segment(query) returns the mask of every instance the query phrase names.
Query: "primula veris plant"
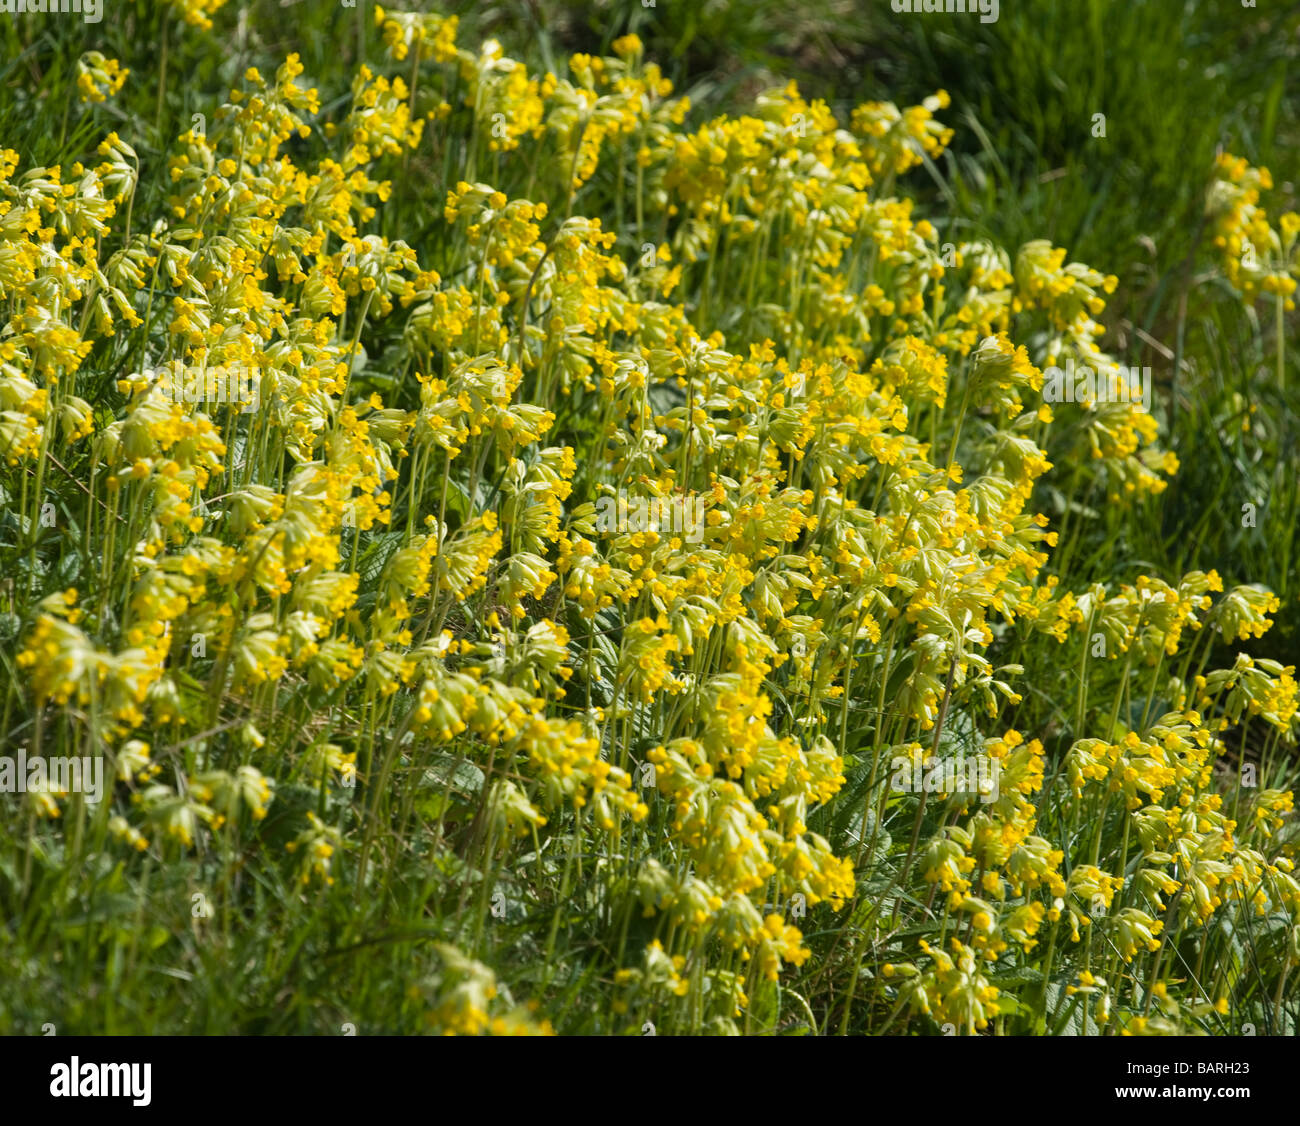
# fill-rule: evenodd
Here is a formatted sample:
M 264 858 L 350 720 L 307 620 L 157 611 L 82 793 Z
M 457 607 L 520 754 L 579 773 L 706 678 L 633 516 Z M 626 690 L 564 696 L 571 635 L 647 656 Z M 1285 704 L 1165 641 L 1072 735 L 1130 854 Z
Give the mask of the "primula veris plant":
M 102 127 L 82 159 L 49 168 L 0 152 L 0 488 L 4 489 L 5 754 L 103 759 L 109 786 L 100 803 L 57 780 L 0 793 L 1 958 L 34 985 L 0 993 L 0 1029 L 17 1030 L 52 1005 L 99 1032 L 73 982 L 96 965 L 125 997 L 150 963 L 182 967 L 110 1016 L 115 1029 L 154 1031 L 144 993 L 250 961 L 217 1023 L 225 1032 L 275 1026 L 267 997 L 302 988 L 301 944 L 322 964 L 372 943 L 414 942 L 383 980 L 352 993 L 348 973 L 315 980 L 281 1027 L 332 1032 L 341 1018 L 382 1030 L 461 1033 L 642 1032 L 1180 1033 L 1294 1030 L 1300 911 L 1292 798 L 1298 693 L 1293 667 L 1254 654 L 1280 604 L 1262 585 L 1228 587 L 1213 569 L 1076 582 L 1054 559 L 1097 503 L 1145 520 L 1180 468 L 1153 414 L 1102 347 L 1101 314 L 1117 280 L 1043 239 L 1007 248 L 922 214 L 906 183 L 952 141 L 944 90 L 911 108 L 871 101 L 839 117 L 789 83 L 725 115 L 694 111 L 632 34 L 547 74 L 459 34 L 455 18 L 374 8 L 370 62 L 339 88 L 317 89 L 296 54 L 243 80 L 149 160 L 124 126 Z M 1300 219 L 1264 210 L 1268 173 L 1227 155 L 1204 173 L 1211 247 L 1235 292 L 1293 309 Z M 84 114 L 104 113 L 140 75 L 94 51 L 76 65 Z M 1069 363 L 1108 375 L 1084 397 L 1044 395 L 1045 371 Z M 170 35 L 202 37 L 222 3 L 175 1 Z M 39 969 L 49 928 L 72 916 L 63 968 Z

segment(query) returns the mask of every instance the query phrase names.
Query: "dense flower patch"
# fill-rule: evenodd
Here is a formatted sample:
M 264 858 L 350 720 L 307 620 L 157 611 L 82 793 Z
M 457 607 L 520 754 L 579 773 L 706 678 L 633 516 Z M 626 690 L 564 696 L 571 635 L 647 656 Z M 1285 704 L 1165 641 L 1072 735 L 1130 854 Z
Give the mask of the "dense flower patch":
M 761 1031 L 799 1021 L 820 1031 L 1237 1031 L 1275 1011 L 1300 952 L 1291 785 L 1298 696 L 1293 667 L 1246 655 L 1212 664 L 1225 645 L 1265 635 L 1278 600 L 1260 586 L 1226 589 L 1213 571 L 1078 586 L 1052 568 L 1052 551 L 1084 516 L 1061 497 L 1142 510 L 1179 469 L 1152 414 L 1098 343 L 1111 278 L 1042 240 L 1011 251 L 920 218 L 902 180 L 950 141 L 942 90 L 916 107 L 864 103 L 843 121 L 790 86 L 761 95 L 746 114 L 697 121 L 632 35 L 607 58 L 572 56 L 563 78 L 457 42 L 455 19 L 376 9 L 385 65 L 359 70 L 343 110 L 325 114 L 295 55 L 270 76 L 249 68 L 241 87 L 172 145 L 164 168 L 144 168 L 128 138 L 108 133 L 90 163 L 39 169 L 0 153 L 0 481 L 20 523 L 10 601 L 22 616 L 4 720 L 32 756 L 102 755 L 111 787 L 98 806 L 51 783 L 4 798 L 5 878 L 26 893 L 45 866 L 107 852 L 129 872 L 187 864 L 208 890 L 248 863 L 281 873 L 295 899 L 363 895 L 384 866 L 416 866 L 444 931 L 433 973 L 406 988 L 430 1029 L 455 1032 L 566 1031 L 545 976 L 518 974 L 519 962 L 589 967 L 600 991 L 597 1030 Z M 1215 170 L 1207 204 L 1226 279 L 1250 302 L 1265 294 L 1292 308 L 1299 220 L 1262 211 L 1267 172 L 1226 157 Z M 78 84 L 93 105 L 116 95 L 129 74 L 102 56 L 85 59 Z M 1083 396 L 1044 398 L 1045 370 L 1071 363 L 1104 374 Z M 392 230 L 385 218 L 393 192 L 430 194 L 425 230 Z M 953 783 L 957 757 L 980 759 L 986 784 Z M 219 2 L 176 5 L 201 29 Z M 153 213 L 142 207 L 144 175 L 164 181 Z M 1035 685 L 1026 666 L 1061 674 Z

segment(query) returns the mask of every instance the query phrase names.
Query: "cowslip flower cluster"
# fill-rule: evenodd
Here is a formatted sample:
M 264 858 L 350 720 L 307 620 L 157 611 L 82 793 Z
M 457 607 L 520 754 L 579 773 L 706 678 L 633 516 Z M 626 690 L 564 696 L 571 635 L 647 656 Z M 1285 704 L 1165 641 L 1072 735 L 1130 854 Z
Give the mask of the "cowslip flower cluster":
M 1227 811 L 1212 778 L 1228 727 L 1255 716 L 1293 741 L 1299 700 L 1292 666 L 1243 656 L 1232 669 L 1190 672 L 1203 637 L 1259 638 L 1279 607 L 1272 593 L 1202 573 L 1071 591 L 1047 569 L 1058 535 L 1036 503 L 1041 483 L 1065 479 L 1123 501 L 1159 493 L 1177 467 L 1142 402 L 1046 403 L 1043 369 L 1066 360 L 1102 365 L 1100 316 L 1116 281 L 1041 240 L 1009 252 L 984 239 L 945 245 L 897 181 L 950 142 L 942 90 L 915 108 L 870 102 L 842 121 L 791 85 L 761 94 L 747 114 L 696 121 L 634 35 L 616 40 L 611 57 L 573 56 L 563 74 L 531 74 L 496 43 L 458 47 L 456 19 L 374 8 L 391 75 L 362 66 L 333 118 L 293 55 L 267 77 L 251 66 L 224 103 L 170 146 L 165 213 L 127 229 L 139 163 L 131 146 L 110 133 L 94 167 L 21 168 L 18 153 L 0 155 L 0 454 L 38 513 L 54 464 L 86 467 L 79 532 L 95 547 L 89 585 L 41 592 L 25 622 L 16 663 L 65 739 L 93 738 L 118 765 L 104 826 L 123 857 L 270 848 L 258 830 L 306 780 L 318 803 L 298 809 L 277 857 L 298 896 L 330 896 L 363 877 L 384 839 L 417 824 L 447 868 L 474 872 L 457 891 L 457 944 L 476 942 L 501 871 L 535 869 L 534 903 L 584 894 L 625 1020 L 734 1031 L 760 991 L 827 972 L 873 983 L 865 1000 L 975 1034 L 1019 1011 L 993 980 L 998 960 L 1059 959 L 1086 947 L 1076 990 L 1128 1011 L 1120 966 L 1160 957 L 1169 935 L 1241 911 L 1296 924 L 1300 893 L 1282 834 L 1292 795 L 1273 785 Z M 1024 703 L 1024 666 L 1000 655 L 1014 631 L 1094 676 L 1112 662 L 1177 684 L 1099 719 L 1083 704 L 1060 753 L 1000 718 Z M 435 977 L 412 988 L 434 1030 L 470 1033 L 550 1030 L 497 997 L 494 972 L 450 943 Z M 992 766 L 996 791 L 904 796 L 887 787 L 889 757 L 952 757 L 956 737 Z M 435 144 L 457 156 L 425 207 L 436 238 L 401 240 L 383 222 L 406 170 Z M 1211 205 L 1225 254 L 1267 243 L 1252 176 L 1229 161 Z M 245 372 L 248 400 L 177 398 L 159 369 Z M 906 901 L 925 904 L 926 937 L 903 939 L 887 921 Z M 854 953 L 815 958 L 809 934 L 838 927 Z M 89 97 L 126 75 L 87 56 Z M 173 4 L 200 28 L 221 3 Z M 43 792 L 45 816 L 74 799 Z M 1257 287 L 1287 297 L 1281 272 Z M 867 944 L 889 962 L 868 973 Z

